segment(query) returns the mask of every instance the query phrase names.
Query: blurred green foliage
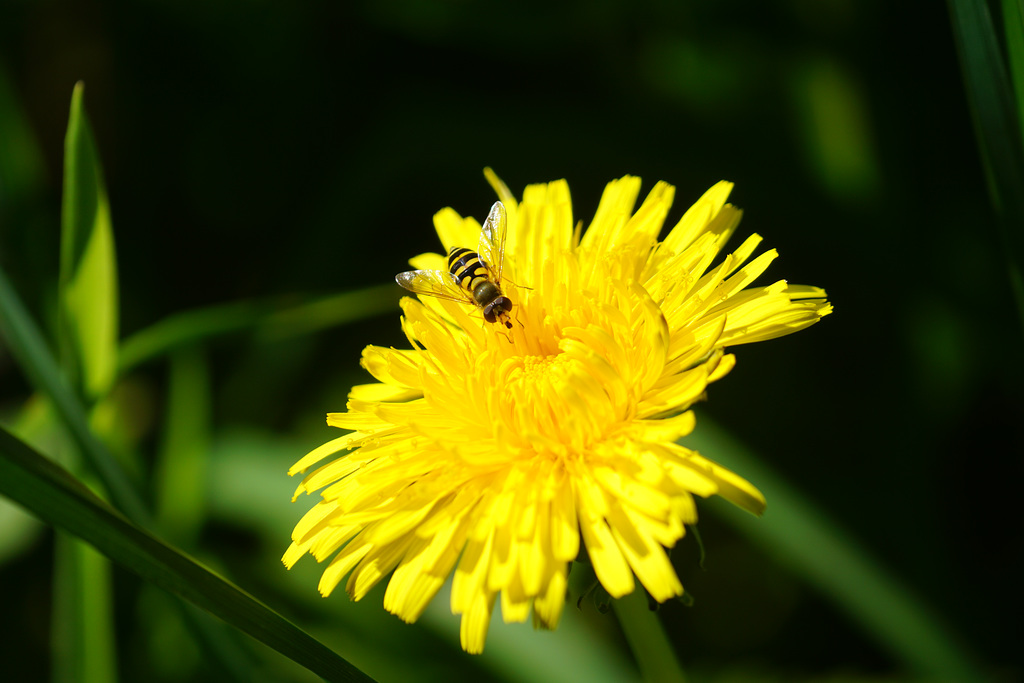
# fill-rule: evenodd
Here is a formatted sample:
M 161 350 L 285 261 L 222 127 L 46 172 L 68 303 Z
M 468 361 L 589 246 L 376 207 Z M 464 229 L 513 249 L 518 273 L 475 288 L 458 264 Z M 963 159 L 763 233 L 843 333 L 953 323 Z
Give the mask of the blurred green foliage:
M 404 345 L 388 283 L 412 255 L 437 248 L 429 217 L 443 205 L 480 218 L 493 199 L 480 171 L 488 164 L 518 193 L 526 183 L 567 177 L 578 217 L 589 220 L 605 182 L 628 172 L 677 185 L 679 202 L 670 221 L 719 178 L 738 183 L 732 201 L 746 210 L 741 232 L 758 232 L 783 255 L 770 275 L 827 287 L 837 313 L 801 336 L 738 349 L 739 367 L 711 391 L 704 411 L 827 514 L 931 609 L 994 674 L 1010 681 L 1024 675 L 1013 625 L 1021 610 L 1022 518 L 1015 505 L 1024 464 L 1024 392 L 1020 327 L 997 231 L 947 13 L 936 3 L 781 2 L 678 3 L 664 2 L 480 3 L 450 0 L 331 3 L 12 1 L 0 4 L 0 264 L 52 345 L 61 330 L 61 204 L 68 106 L 74 84 L 83 79 L 116 239 L 121 377 L 89 417 L 173 542 L 229 576 L 379 680 L 626 680 L 636 674 L 613 616 L 571 607 L 555 635 L 495 625 L 482 658 L 462 655 L 442 596 L 415 627 L 382 612 L 380 590 L 358 604 L 318 597 L 314 562 L 285 573 L 278 560 L 308 499 L 292 505 L 288 465 L 330 436 L 323 413 L 342 408 L 350 385 L 367 381 L 357 362 L 364 344 Z M 785 562 L 751 542 L 711 505 L 701 523 L 708 570 L 697 568 L 697 548 L 687 541 L 673 555 L 695 606 L 667 605 L 658 613 L 691 680 L 913 680 L 916 674 Z M 15 513 L 0 513 L 0 656 L 19 681 L 49 678 L 53 549 L 50 532 Z M 223 680 L 164 595 L 113 567 L 118 667 L 122 680 Z M 0 346 L 0 419 L 43 452 L 67 458 L 76 448 L 5 346 Z M 269 680 L 312 680 L 308 673 L 259 645 L 251 656 Z M 1006 32 L 1009 53 L 1019 55 L 1019 33 Z

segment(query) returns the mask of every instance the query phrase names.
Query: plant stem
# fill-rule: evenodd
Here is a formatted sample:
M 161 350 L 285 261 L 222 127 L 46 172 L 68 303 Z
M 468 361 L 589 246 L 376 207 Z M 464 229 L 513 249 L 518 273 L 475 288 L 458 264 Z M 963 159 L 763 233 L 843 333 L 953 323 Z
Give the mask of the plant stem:
M 646 683 L 683 683 L 686 679 L 683 671 L 657 613 L 649 609 L 645 593 L 642 588 L 638 587 L 632 593 L 612 602 L 612 606 Z

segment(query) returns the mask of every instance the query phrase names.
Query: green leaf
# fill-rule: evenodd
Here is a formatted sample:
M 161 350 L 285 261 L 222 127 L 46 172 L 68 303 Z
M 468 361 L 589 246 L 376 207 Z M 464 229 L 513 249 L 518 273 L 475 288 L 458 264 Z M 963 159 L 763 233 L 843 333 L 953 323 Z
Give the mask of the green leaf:
M 308 303 L 289 305 L 269 301 L 255 302 L 238 302 L 189 311 L 170 316 L 126 339 L 122 344 L 120 356 L 120 371 L 124 373 L 140 364 L 174 350 L 217 336 L 254 329 L 263 339 L 279 339 L 307 334 L 335 326 L 352 322 L 393 310 L 402 290 L 392 283 L 329 296 Z
M 120 354 L 120 373 L 125 373 L 141 364 L 180 348 L 217 336 L 252 328 L 269 313 L 269 305 L 264 302 L 243 301 L 187 311 L 169 316 L 125 339 L 122 344 Z
M 12 354 L 33 385 L 51 402 L 55 412 L 65 426 L 74 444 L 85 457 L 90 467 L 99 477 L 106 492 L 118 508 L 138 525 L 153 526 L 151 515 L 119 464 L 91 430 L 83 408 L 67 386 L 43 337 L 6 278 L 4 272 L 0 268 L 0 329 Z M 247 667 L 244 653 L 240 653 L 227 632 L 216 622 L 188 605 L 182 603 L 185 618 L 199 641 L 235 680 L 253 680 L 243 672 Z
M 1021 269 L 1024 258 L 1024 213 L 1024 139 L 1002 53 L 985 0 L 949 0 L 952 25 L 979 147 L 993 205 L 999 219 L 998 235 L 1004 247 L 1010 285 L 1017 302 L 1019 320 L 1024 326 L 1024 280 Z
M 769 502 L 762 518 L 757 518 L 718 497 L 706 501 L 707 507 L 742 533 L 833 601 L 883 649 L 889 652 L 911 670 L 931 680 L 978 682 L 989 680 L 958 640 L 936 614 L 916 596 L 910 587 L 900 583 L 843 529 L 746 448 L 702 414 L 697 429 L 684 439 L 686 447 L 698 450 L 757 485 Z
M 1022 138 L 1024 138 L 1024 0 L 1002 0 L 1004 30 L 1006 40 L 1010 73 L 1016 98 L 1018 121 L 1020 127 Z
M 8 347 L 32 385 L 51 401 L 56 412 L 93 472 L 98 476 L 106 492 L 121 511 L 137 523 L 147 526 L 151 525 L 151 516 L 120 465 L 91 430 L 84 410 L 68 387 L 44 338 L 9 282 L 4 272 L 0 268 L 0 332 L 6 340 Z
M 329 681 L 372 681 L 368 677 L 322 644 L 248 594 L 200 565 L 190 558 L 127 521 L 62 468 L 40 455 L 5 430 L 0 429 L 0 493 L 26 508 L 41 519 L 84 540 L 116 563 L 158 586 L 204 609 Z
M 94 139 L 83 106 L 84 85 L 80 81 L 74 88 L 65 145 L 60 274 L 60 321 L 62 358 L 86 397 L 96 398 L 109 391 L 116 374 L 117 362 L 118 310 L 117 273 L 110 209 Z

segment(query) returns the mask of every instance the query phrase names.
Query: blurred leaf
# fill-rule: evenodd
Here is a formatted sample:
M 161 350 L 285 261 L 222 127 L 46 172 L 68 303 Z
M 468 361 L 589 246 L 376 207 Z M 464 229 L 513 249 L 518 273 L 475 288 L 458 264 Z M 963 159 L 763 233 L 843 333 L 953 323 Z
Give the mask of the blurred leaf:
M 173 350 L 216 336 L 252 328 L 269 313 L 270 305 L 266 302 L 255 302 L 243 301 L 179 313 L 164 318 L 158 322 L 130 336 L 123 341 L 119 357 L 121 373 L 125 373 L 138 365 L 168 353 Z
M 757 518 L 718 497 L 707 500 L 706 506 L 783 564 L 816 587 L 861 625 L 865 633 L 912 671 L 935 680 L 977 682 L 989 680 L 959 641 L 933 612 L 906 586 L 893 577 L 823 511 L 793 488 L 780 476 L 703 414 L 699 420 L 700 427 L 684 439 L 686 446 L 698 450 L 756 484 L 769 502 L 763 518 Z
M 572 603 L 567 602 L 557 629 L 553 631 L 532 628 L 529 624 L 504 624 L 495 611 L 481 664 L 491 669 L 490 680 L 505 680 L 523 683 L 560 683 L 566 681 L 585 681 L 589 683 L 622 683 L 638 681 L 636 667 L 597 629 L 592 629 Z M 428 605 L 421 619 L 424 625 L 443 635 L 447 642 L 459 643 L 459 620 L 450 613 L 450 580 Z
M 1024 176 L 1024 140 L 1014 102 L 1013 92 L 1006 71 L 1001 50 L 985 0 L 949 0 L 954 36 L 956 41 L 968 99 L 993 204 L 1000 219 L 1000 235 L 1008 265 L 1010 282 L 1018 307 L 1019 322 L 1024 326 L 1024 283 L 1020 266 L 1024 259 Z
M 194 541 L 205 514 L 206 484 L 206 466 L 209 456 L 211 407 L 209 371 L 200 349 L 192 348 L 174 352 L 171 357 L 166 419 L 164 423 L 164 436 L 155 473 L 157 492 L 157 518 L 161 529 L 172 539 L 190 544 Z
M 1002 4 L 1004 29 L 1006 40 L 1011 78 L 1016 99 L 1018 120 L 1022 138 L 1024 138 L 1024 0 L 1003 0 Z
M 120 358 L 120 371 L 124 373 L 138 365 L 178 348 L 220 335 L 255 329 L 263 338 L 276 339 L 307 334 L 394 310 L 402 291 L 395 285 L 387 284 L 329 296 L 309 303 L 289 306 L 269 301 L 232 303 L 184 312 L 167 317 L 157 323 L 134 334 L 122 343 Z
M 65 145 L 60 277 L 60 312 L 62 359 L 86 396 L 95 399 L 108 391 L 115 377 L 117 365 L 118 308 L 117 273 L 110 209 L 96 147 L 83 104 L 84 85 L 80 81 L 74 88 Z
M 821 56 L 801 64 L 792 71 L 794 97 L 798 116 L 798 129 L 804 152 L 817 180 L 835 197 L 848 201 L 871 199 L 876 195 L 880 180 L 876 149 L 865 95 L 855 78 L 839 64 Z
M 208 460 L 210 468 L 208 498 L 209 516 L 264 533 L 269 538 L 277 537 L 283 552 L 288 543 L 298 512 L 296 504 L 292 502 L 292 496 L 296 490 L 297 482 L 287 475 L 288 468 L 297 460 L 296 455 L 308 449 L 308 445 L 279 433 L 233 429 L 219 432 L 213 441 Z
M 62 448 L 66 450 L 67 440 L 61 441 L 62 434 L 49 401 L 36 394 L 26 401 L 17 414 L 6 422 L 5 426 L 27 443 L 40 450 L 54 451 Z M 4 499 L 0 499 L 0 564 L 4 563 L 7 559 L 21 554 L 44 531 L 45 526 L 22 508 Z
M 308 303 L 287 307 L 281 307 L 267 316 L 259 330 L 260 336 L 275 340 L 304 335 L 396 310 L 398 300 L 406 294 L 392 282 L 324 297 Z
M 117 657 L 109 560 L 87 544 L 67 534 L 57 534 L 55 541 L 54 574 L 54 593 L 52 615 L 51 651 L 53 658 L 54 680 L 63 683 L 114 683 L 117 679 Z
M 101 480 L 105 491 L 121 511 L 137 524 L 151 527 L 153 523 L 151 515 L 119 464 L 91 430 L 83 408 L 68 388 L 42 336 L 4 275 L 0 269 L 0 329 L 12 353 L 32 384 L 50 401 L 78 450 L 84 455 L 91 469 Z M 183 603 L 184 616 L 199 642 L 234 680 L 248 680 L 240 671 L 247 668 L 244 655 L 240 654 L 231 637 L 221 625 Z
M 638 49 L 638 74 L 651 89 L 674 100 L 689 110 L 707 117 L 719 117 L 740 101 L 750 83 L 745 80 L 745 74 L 749 74 L 749 63 L 755 56 L 748 45 L 742 42 L 703 40 L 660 32 L 646 38 Z
M 248 594 L 199 565 L 195 561 L 128 522 L 64 470 L 40 455 L 4 430 L 0 428 L 0 492 L 31 511 L 43 520 L 86 541 L 113 561 L 160 587 L 208 611 L 329 681 L 366 681 L 370 679 L 323 645 Z
M 98 475 L 106 492 L 121 511 L 137 524 L 151 528 L 153 522 L 150 513 L 119 464 L 91 430 L 84 410 L 70 390 L 61 374 L 44 338 L 8 281 L 4 272 L 0 268 L 0 331 L 12 353 L 32 384 L 50 401 L 77 448 L 85 457 L 92 471 Z M 184 617 L 199 643 L 233 680 L 252 680 L 243 673 L 248 667 L 245 656 L 234 643 L 232 636 L 223 626 L 189 605 L 182 603 Z
M 151 525 L 151 516 L 121 467 L 91 430 L 84 410 L 67 385 L 56 364 L 47 343 L 10 284 L 4 272 L 0 269 L 0 331 L 13 355 L 33 386 L 51 401 L 55 410 L 94 473 L 98 476 L 106 492 L 118 508 L 132 520 L 144 526 Z
M 42 185 L 44 172 L 42 156 L 5 68 L 0 63 L 0 138 L 3 142 L 3 150 L 0 154 L 0 216 L 7 204 L 38 191 Z
M 23 553 L 40 534 L 43 528 L 36 519 L 29 515 L 21 508 L 12 504 L 5 500 L 0 499 L 0 566 L 10 559 Z

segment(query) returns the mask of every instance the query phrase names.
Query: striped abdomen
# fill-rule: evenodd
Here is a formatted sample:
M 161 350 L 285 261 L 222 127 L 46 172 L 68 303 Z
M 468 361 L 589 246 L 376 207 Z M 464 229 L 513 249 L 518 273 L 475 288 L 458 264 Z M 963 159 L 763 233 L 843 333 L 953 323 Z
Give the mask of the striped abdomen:
M 449 271 L 459 286 L 468 293 L 477 306 L 481 308 L 486 321 L 491 323 L 500 322 L 510 329 L 512 325 L 508 315 L 513 307 L 512 301 L 503 294 L 498 284 L 489 279 L 489 272 L 478 253 L 466 248 L 453 247 L 449 252 L 448 261 Z
M 467 291 L 480 306 L 487 303 L 478 300 L 475 293 L 483 284 L 488 282 L 488 272 L 478 253 L 466 248 L 453 247 L 449 252 L 448 261 L 449 271 L 460 287 Z

